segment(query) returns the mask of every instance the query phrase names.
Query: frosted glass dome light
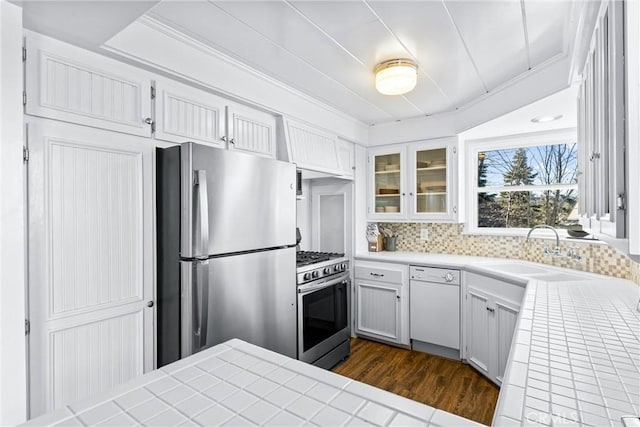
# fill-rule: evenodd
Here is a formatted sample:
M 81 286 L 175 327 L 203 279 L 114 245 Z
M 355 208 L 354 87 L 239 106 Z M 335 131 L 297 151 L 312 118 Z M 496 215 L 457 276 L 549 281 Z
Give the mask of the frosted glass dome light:
M 376 84 L 376 88 L 381 94 L 388 95 L 401 95 L 409 92 L 415 88 L 417 81 L 417 63 L 408 59 L 395 59 L 380 63 L 375 68 Z

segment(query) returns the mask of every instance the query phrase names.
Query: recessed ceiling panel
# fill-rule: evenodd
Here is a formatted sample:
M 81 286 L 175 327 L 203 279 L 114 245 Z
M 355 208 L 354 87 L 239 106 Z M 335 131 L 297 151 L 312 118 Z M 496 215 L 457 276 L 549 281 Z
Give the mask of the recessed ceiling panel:
M 360 97 L 348 88 L 335 82 L 292 54 L 273 43 L 216 7 L 202 2 L 162 2 L 149 15 L 197 40 L 250 66 L 255 69 L 355 117 L 368 123 L 393 119 L 394 117 L 377 106 Z
M 486 86 L 490 90 L 528 70 L 527 48 L 524 28 L 521 1 L 458 1 L 446 3 L 456 25 L 463 37 L 472 59 L 475 63 Z
M 414 56 L 418 60 L 421 71 L 428 74 L 456 106 L 460 106 L 470 100 L 482 95 L 485 91 L 483 83 L 476 71 L 465 49 L 464 45 L 442 3 L 433 1 L 376 1 L 368 3 L 371 7 L 391 31 Z
M 538 65 L 543 62 L 557 55 L 566 53 L 567 45 L 567 41 L 565 37 L 565 32 L 569 25 L 571 6 L 571 1 L 561 0 L 548 1 L 530 0 L 524 0 L 526 13 L 532 66 Z
M 363 2 L 359 1 L 291 1 L 290 4 L 295 8 L 308 17 L 316 24 L 329 34 L 334 35 L 341 32 L 349 32 L 373 22 L 378 22 L 377 18 Z
M 267 39 L 280 46 L 286 51 L 296 56 L 323 74 L 357 94 L 364 99 L 379 105 L 381 109 L 395 117 L 418 116 L 421 112 L 403 98 L 399 97 L 381 102 L 380 96 L 373 88 L 372 69 L 334 41 L 308 18 L 283 2 L 215 2 L 217 6 L 252 28 Z M 301 71 L 295 69 L 290 69 L 285 71 L 295 75 Z M 320 86 L 318 90 L 322 92 L 324 88 Z M 285 82 L 290 78 L 284 75 Z
M 293 5 L 310 20 L 323 29 L 336 42 L 366 65 L 370 73 L 370 88 L 376 96 L 375 102 L 385 104 L 400 102 L 405 98 L 417 107 L 413 115 L 431 114 L 451 110 L 454 105 L 424 73 L 420 73 L 418 83 L 415 89 L 404 97 L 380 95 L 375 92 L 374 85 L 375 77 L 373 71 L 377 64 L 386 60 L 411 56 L 397 39 L 363 2 L 297 2 Z M 331 17 L 341 16 L 355 16 L 353 25 L 335 25 Z M 395 117 L 398 119 L 410 117 L 406 115 Z M 368 16 L 374 20 L 364 19 Z

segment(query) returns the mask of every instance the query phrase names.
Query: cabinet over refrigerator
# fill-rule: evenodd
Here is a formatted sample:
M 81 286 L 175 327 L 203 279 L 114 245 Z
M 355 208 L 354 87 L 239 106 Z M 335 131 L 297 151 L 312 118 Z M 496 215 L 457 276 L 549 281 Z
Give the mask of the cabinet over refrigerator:
M 161 366 L 232 338 L 238 338 L 291 357 L 296 358 L 296 165 L 284 162 L 192 143 L 185 143 L 168 149 L 157 149 L 157 282 L 158 286 L 157 331 L 157 366 Z

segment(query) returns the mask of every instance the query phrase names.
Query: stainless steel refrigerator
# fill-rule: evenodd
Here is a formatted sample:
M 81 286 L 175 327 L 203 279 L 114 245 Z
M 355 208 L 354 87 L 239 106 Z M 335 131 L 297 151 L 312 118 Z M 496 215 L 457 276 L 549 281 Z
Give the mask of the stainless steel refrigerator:
M 291 357 L 296 358 L 296 170 L 293 164 L 237 152 L 214 148 L 192 143 L 186 143 L 157 151 L 157 365 L 162 366 L 211 346 L 232 338 L 238 338 Z

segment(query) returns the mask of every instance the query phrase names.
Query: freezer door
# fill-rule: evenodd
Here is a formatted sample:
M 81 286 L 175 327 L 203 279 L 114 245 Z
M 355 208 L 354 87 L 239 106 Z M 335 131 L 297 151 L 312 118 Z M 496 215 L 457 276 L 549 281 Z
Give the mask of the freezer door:
M 237 338 L 291 357 L 295 359 L 297 350 L 295 259 L 295 247 L 214 258 L 203 261 L 181 262 L 182 274 L 181 353 L 183 357 L 233 338 Z
M 296 170 L 294 164 L 260 157 L 244 153 L 224 150 L 191 143 L 181 144 L 181 258 L 199 258 L 236 252 L 295 245 L 296 209 Z

